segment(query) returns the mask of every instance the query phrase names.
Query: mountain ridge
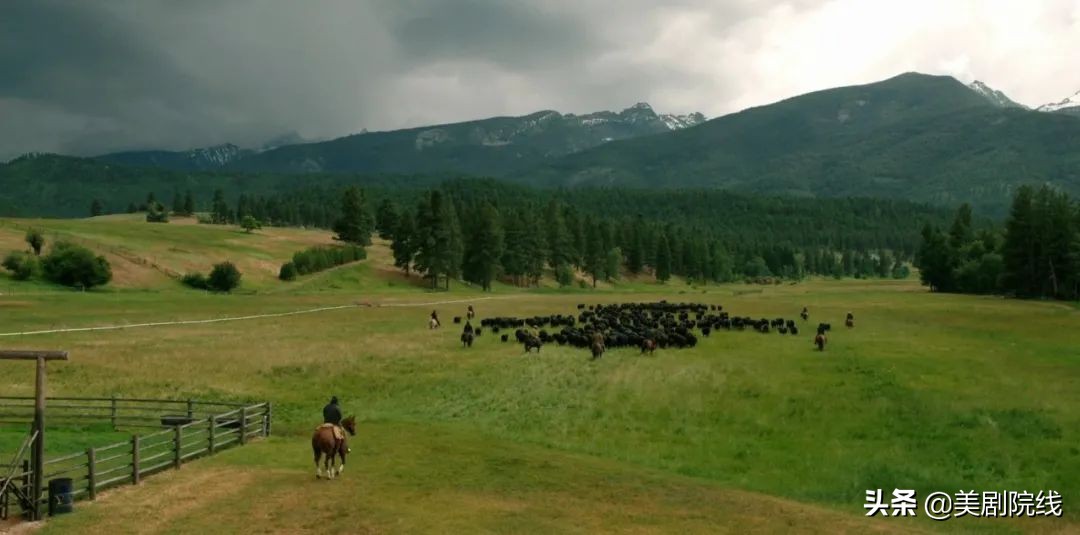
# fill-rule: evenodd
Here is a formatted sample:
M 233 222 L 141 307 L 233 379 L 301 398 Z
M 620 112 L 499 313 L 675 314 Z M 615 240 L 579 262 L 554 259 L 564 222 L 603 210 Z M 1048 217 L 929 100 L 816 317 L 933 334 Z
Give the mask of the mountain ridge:
M 639 102 L 618 112 L 600 111 L 580 115 L 543 110 L 520 116 L 503 116 L 385 131 L 365 131 L 329 140 L 283 143 L 302 139 L 294 133 L 279 137 L 258 149 L 241 149 L 232 144 L 181 151 L 129 151 L 100 155 L 95 158 L 115 163 L 183 170 L 227 169 L 253 171 L 318 172 L 409 172 L 408 166 L 399 164 L 429 157 L 435 161 L 422 166 L 425 171 L 432 172 L 470 160 L 471 164 L 459 171 L 488 175 L 525 168 L 543 160 L 561 156 L 615 140 L 663 133 L 694 126 L 705 121 L 704 115 L 698 112 L 683 115 L 656 113 L 648 103 Z M 389 161 L 380 154 L 389 150 L 401 158 L 402 162 Z M 492 165 L 484 166 L 484 157 L 491 157 Z M 348 152 L 358 152 L 367 157 L 356 157 Z

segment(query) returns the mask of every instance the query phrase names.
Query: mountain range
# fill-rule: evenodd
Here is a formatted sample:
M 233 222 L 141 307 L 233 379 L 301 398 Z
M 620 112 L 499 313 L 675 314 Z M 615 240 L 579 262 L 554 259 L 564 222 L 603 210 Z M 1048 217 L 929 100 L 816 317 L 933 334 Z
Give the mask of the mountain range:
M 505 117 L 393 131 L 362 133 L 332 140 L 250 150 L 228 145 L 182 152 L 148 151 L 110 154 L 94 159 L 50 157 L 21 158 L 0 167 L 0 212 L 69 213 L 49 204 L 62 195 L 64 207 L 85 204 L 74 192 L 112 198 L 108 183 L 125 184 L 125 191 L 150 191 L 138 182 L 152 180 L 154 188 L 180 189 L 230 181 L 229 191 L 264 191 L 315 183 L 332 184 L 399 177 L 428 176 L 486 175 L 529 185 L 554 187 L 721 188 L 761 194 L 812 197 L 884 197 L 950 205 L 967 201 L 996 215 L 1003 213 L 1017 184 L 1046 183 L 1080 195 L 1080 118 L 1073 116 L 1080 94 L 1052 106 L 1028 109 L 980 81 L 967 86 L 951 77 L 906 73 L 880 82 L 818 91 L 707 120 L 700 114 L 676 116 L 658 114 L 645 103 L 619 111 L 578 115 L 543 111 L 519 117 Z M 18 197 L 20 191 L 33 201 L 28 204 Z
M 638 103 L 619 112 L 602 111 L 583 115 L 567 114 L 546 110 L 519 117 L 498 117 L 480 120 L 383 132 L 365 132 L 318 143 L 292 143 L 264 150 L 244 150 L 230 144 L 187 151 L 135 151 L 102 155 L 97 159 L 120 164 L 160 167 L 177 170 L 225 169 L 247 171 L 297 173 L 318 172 L 403 173 L 429 173 L 449 171 L 481 175 L 497 175 L 520 171 L 574 152 L 578 152 L 612 141 L 669 132 L 695 126 L 706 121 L 701 112 L 684 115 L 657 114 L 648 103 Z

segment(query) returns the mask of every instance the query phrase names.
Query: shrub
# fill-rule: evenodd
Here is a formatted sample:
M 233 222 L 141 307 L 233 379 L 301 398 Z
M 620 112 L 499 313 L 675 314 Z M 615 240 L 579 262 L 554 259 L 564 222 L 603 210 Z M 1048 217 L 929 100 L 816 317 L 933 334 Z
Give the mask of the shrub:
M 192 288 L 205 290 L 208 289 L 208 282 L 206 277 L 200 273 L 190 273 L 182 276 L 181 282 L 185 285 Z
M 279 274 L 279 279 L 285 281 L 290 281 L 294 280 L 297 276 L 297 271 L 295 265 L 291 262 L 289 262 L 283 265 L 282 264 Z
M 196 218 L 199 224 L 213 224 L 213 220 L 211 216 L 206 214 L 198 214 Z
M 206 283 L 208 289 L 217 292 L 227 293 L 240 286 L 241 274 L 234 264 L 226 261 L 215 265 L 211 271 Z
M 40 266 L 37 257 L 25 252 L 18 251 L 12 252 L 3 260 L 2 266 L 12 272 L 12 277 L 16 280 L 27 280 L 36 275 L 39 271 Z
M 146 217 L 146 222 L 157 223 L 167 223 L 169 220 L 169 215 L 164 205 L 158 202 L 154 202 L 148 205 Z
M 50 253 L 42 259 L 42 269 L 46 279 L 57 284 L 74 287 L 90 288 L 108 283 L 112 276 L 111 269 L 106 259 L 101 256 L 94 256 L 93 252 L 81 246 L 66 242 L 57 242 Z

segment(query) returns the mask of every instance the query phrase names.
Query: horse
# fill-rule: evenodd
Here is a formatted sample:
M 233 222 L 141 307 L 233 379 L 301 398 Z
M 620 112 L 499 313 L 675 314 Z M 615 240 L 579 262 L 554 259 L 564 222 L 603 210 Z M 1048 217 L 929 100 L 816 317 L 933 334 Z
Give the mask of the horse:
M 471 320 L 475 317 L 475 313 L 473 307 L 469 304 L 467 311 L 467 320 Z
M 432 317 L 429 321 L 429 329 L 435 329 L 441 326 L 437 318 Z
M 531 348 L 535 347 L 538 353 L 539 353 L 542 343 L 538 337 L 529 335 L 531 336 L 526 337 L 523 342 L 525 351 L 526 353 L 530 352 Z
M 652 355 L 656 348 L 656 344 L 655 340 L 651 339 L 644 339 L 641 343 L 641 353 L 643 354 L 647 352 Z
M 315 429 L 312 439 L 312 445 L 317 479 L 321 478 L 322 469 L 319 464 L 321 456 L 324 460 L 324 466 L 328 479 L 333 479 L 336 475 L 340 475 L 343 471 L 348 450 L 346 438 L 337 439 L 331 424 L 324 424 Z M 342 427 L 351 435 L 356 436 L 355 417 L 351 416 L 342 420 Z M 340 457 L 341 465 L 335 470 L 333 463 L 335 457 Z
M 846 327 L 850 328 L 854 326 L 854 319 L 853 314 L 849 312 L 846 317 L 845 323 Z
M 595 333 L 592 338 L 592 341 L 590 345 L 590 349 L 592 354 L 592 359 L 594 360 L 602 356 L 606 349 L 603 335 L 599 333 Z
M 804 307 L 801 312 L 800 315 L 803 320 L 803 321 L 807 321 L 809 316 L 809 315 L 808 311 L 806 307 Z
M 466 331 L 461 334 L 461 342 L 463 343 L 463 347 L 471 347 L 474 340 L 474 336 L 473 332 Z
M 827 340 L 823 333 L 820 333 L 815 336 L 814 342 L 817 347 L 819 351 L 823 351 Z

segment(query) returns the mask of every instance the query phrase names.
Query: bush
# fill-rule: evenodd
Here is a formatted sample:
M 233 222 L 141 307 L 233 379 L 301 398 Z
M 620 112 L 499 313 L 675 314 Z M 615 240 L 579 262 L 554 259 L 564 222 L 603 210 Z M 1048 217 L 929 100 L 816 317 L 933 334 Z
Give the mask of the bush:
M 190 273 L 182 276 L 181 282 L 185 285 L 192 288 L 205 290 L 208 289 L 208 282 L 206 277 L 200 273 Z
M 46 279 L 55 283 L 73 287 L 90 288 L 108 283 L 112 276 L 111 269 L 106 259 L 101 256 L 94 256 L 93 252 L 81 246 L 66 242 L 57 242 L 50 253 L 42 259 L 42 269 Z
M 217 292 L 227 293 L 240 286 L 241 274 L 234 264 L 226 261 L 215 265 L 211 271 L 206 283 L 208 289 Z
M 294 280 L 297 276 L 297 271 L 295 265 L 291 262 L 282 265 L 279 274 L 279 279 L 283 281 L 290 281 Z
M 12 252 L 3 260 L 2 266 L 12 272 L 12 277 L 16 280 L 27 280 L 35 276 L 39 271 L 40 265 L 37 257 L 25 252 L 18 251 Z
M 169 220 L 169 215 L 164 205 L 158 202 L 155 202 L 147 206 L 146 222 L 155 223 L 167 223 Z
M 206 214 L 198 214 L 196 217 L 198 224 L 213 224 L 213 220 L 211 216 Z

